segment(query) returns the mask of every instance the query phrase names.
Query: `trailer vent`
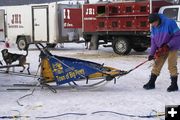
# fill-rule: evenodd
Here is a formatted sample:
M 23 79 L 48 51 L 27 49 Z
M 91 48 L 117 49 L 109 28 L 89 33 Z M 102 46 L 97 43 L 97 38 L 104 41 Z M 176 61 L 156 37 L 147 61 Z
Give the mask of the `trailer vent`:
M 132 27 L 132 22 L 131 21 L 127 21 L 126 23 L 126 27 Z
M 146 12 L 146 6 L 141 6 L 140 8 L 140 12 Z
M 118 8 L 116 7 L 112 7 L 111 10 L 112 15 L 113 14 L 117 14 L 118 12 Z
M 132 12 L 132 7 L 126 7 L 126 12 Z
M 113 21 L 112 23 L 112 27 L 115 27 L 113 28 L 118 27 L 118 25 L 117 21 Z
M 105 26 L 104 23 L 105 22 L 99 22 L 99 27 L 102 28 Z
M 97 14 L 105 14 L 105 6 L 98 6 L 97 9 Z
M 146 21 L 142 21 L 140 24 L 141 27 L 146 27 L 147 26 Z

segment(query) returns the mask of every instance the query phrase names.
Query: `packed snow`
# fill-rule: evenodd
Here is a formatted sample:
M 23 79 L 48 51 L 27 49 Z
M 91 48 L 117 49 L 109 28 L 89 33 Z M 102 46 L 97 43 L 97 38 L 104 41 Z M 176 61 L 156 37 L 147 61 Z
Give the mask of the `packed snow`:
M 1 94 L 0 103 L 0 117 L 5 116 L 13 116 L 17 115 L 24 116 L 28 116 L 31 118 L 14 118 L 12 119 L 29 120 L 37 120 L 41 119 L 56 120 L 156 120 L 165 119 L 165 117 L 147 118 L 140 118 L 136 116 L 146 116 L 157 113 L 165 112 L 165 105 L 180 105 L 180 96 L 179 91 L 175 92 L 167 92 L 166 90 L 170 83 L 170 78 L 169 73 L 166 62 L 159 77 L 156 83 L 156 89 L 150 90 L 144 90 L 142 86 L 149 80 L 149 76 L 152 68 L 153 61 L 151 61 L 146 63 L 130 73 L 124 76 L 117 78 L 116 84 L 112 81 L 107 84 L 106 85 L 96 89 L 82 90 L 73 89 L 67 85 L 60 86 L 56 89 L 58 93 L 54 93 L 47 88 L 43 88 L 36 87 L 33 93 L 32 92 L 33 89 L 27 90 L 6 90 L 6 86 L 9 86 L 13 84 L 22 84 L 26 83 L 33 84 L 38 84 L 37 78 L 20 76 L 0 73 L 0 96 Z M 106 48 L 100 47 L 100 49 L 96 51 L 90 50 L 85 49 L 84 44 L 69 44 L 64 44 L 64 48 L 59 47 L 51 50 L 52 53 L 59 56 L 63 56 L 76 58 L 86 60 L 92 61 L 123 70 L 129 70 L 133 68 L 137 65 L 143 62 L 147 59 L 148 51 L 142 53 L 138 53 L 133 51 L 129 54 L 131 55 L 123 56 L 118 55 L 113 52 L 112 48 Z M 30 71 L 32 74 L 36 74 L 38 69 L 39 61 L 39 51 L 35 46 L 31 45 L 29 49 L 29 54 L 27 60 L 30 64 Z M 20 51 L 14 46 L 10 46 L 9 51 L 15 53 L 25 54 L 25 51 Z M 5 48 L 4 44 L 2 43 L 0 44 L 1 50 Z M 178 70 L 180 67 L 180 59 L 178 59 Z M 22 68 L 15 68 L 15 71 L 17 72 Z M 127 115 L 133 115 L 137 117 L 131 117 Z M 0 60 L 2 60 L 2 56 L 0 54 Z M 115 112 L 120 113 L 115 115 Z M 108 112 L 101 112 L 103 111 L 110 111 Z M 178 82 L 179 86 L 180 84 L 179 80 Z M 18 101 L 21 105 L 16 102 Z M 25 73 L 28 71 L 24 71 Z

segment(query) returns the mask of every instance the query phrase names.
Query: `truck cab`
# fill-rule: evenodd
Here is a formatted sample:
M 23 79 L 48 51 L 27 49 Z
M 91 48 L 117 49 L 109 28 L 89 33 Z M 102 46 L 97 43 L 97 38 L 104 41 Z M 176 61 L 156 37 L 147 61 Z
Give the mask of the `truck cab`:
M 175 20 L 179 28 L 180 28 L 180 5 L 174 5 L 170 6 L 165 6 L 160 8 L 159 13 L 166 15 L 168 18 Z

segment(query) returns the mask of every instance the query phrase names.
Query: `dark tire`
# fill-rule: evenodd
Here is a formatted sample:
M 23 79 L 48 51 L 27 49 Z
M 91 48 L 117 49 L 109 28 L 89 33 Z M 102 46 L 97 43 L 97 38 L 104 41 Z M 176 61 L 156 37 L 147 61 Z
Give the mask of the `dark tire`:
M 19 37 L 17 40 L 17 46 L 19 50 L 27 50 L 29 47 L 29 45 L 25 37 Z
M 125 38 L 120 37 L 116 39 L 113 43 L 113 48 L 114 52 L 120 55 L 125 55 L 129 54 L 132 48 L 131 47 L 129 41 Z
M 149 48 L 147 47 L 134 47 L 133 49 L 137 52 L 143 52 L 147 50 Z
M 56 48 L 54 47 L 58 44 L 52 43 L 47 43 L 47 47 L 50 48 Z

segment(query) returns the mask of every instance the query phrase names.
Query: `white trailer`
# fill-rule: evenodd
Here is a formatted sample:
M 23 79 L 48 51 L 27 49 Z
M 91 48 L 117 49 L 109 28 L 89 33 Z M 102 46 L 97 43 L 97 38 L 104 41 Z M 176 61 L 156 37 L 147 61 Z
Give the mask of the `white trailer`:
M 20 50 L 27 49 L 29 45 L 29 44 L 38 43 L 36 42 L 46 43 L 53 46 L 57 44 L 58 43 L 67 42 L 75 40 L 79 39 L 79 30 L 75 29 L 69 29 L 65 30 L 63 25 L 61 24 L 64 18 L 62 16 L 64 15 L 60 12 L 62 8 L 66 8 L 78 7 L 78 5 L 74 5 L 62 4 L 54 2 L 55 3 L 35 4 L 26 5 L 14 6 L 8 6 L 0 7 L 0 40 L 2 41 L 6 39 L 7 39 L 13 44 L 17 44 L 17 46 Z M 62 29 L 64 29 L 65 33 L 63 32 L 62 34 Z

